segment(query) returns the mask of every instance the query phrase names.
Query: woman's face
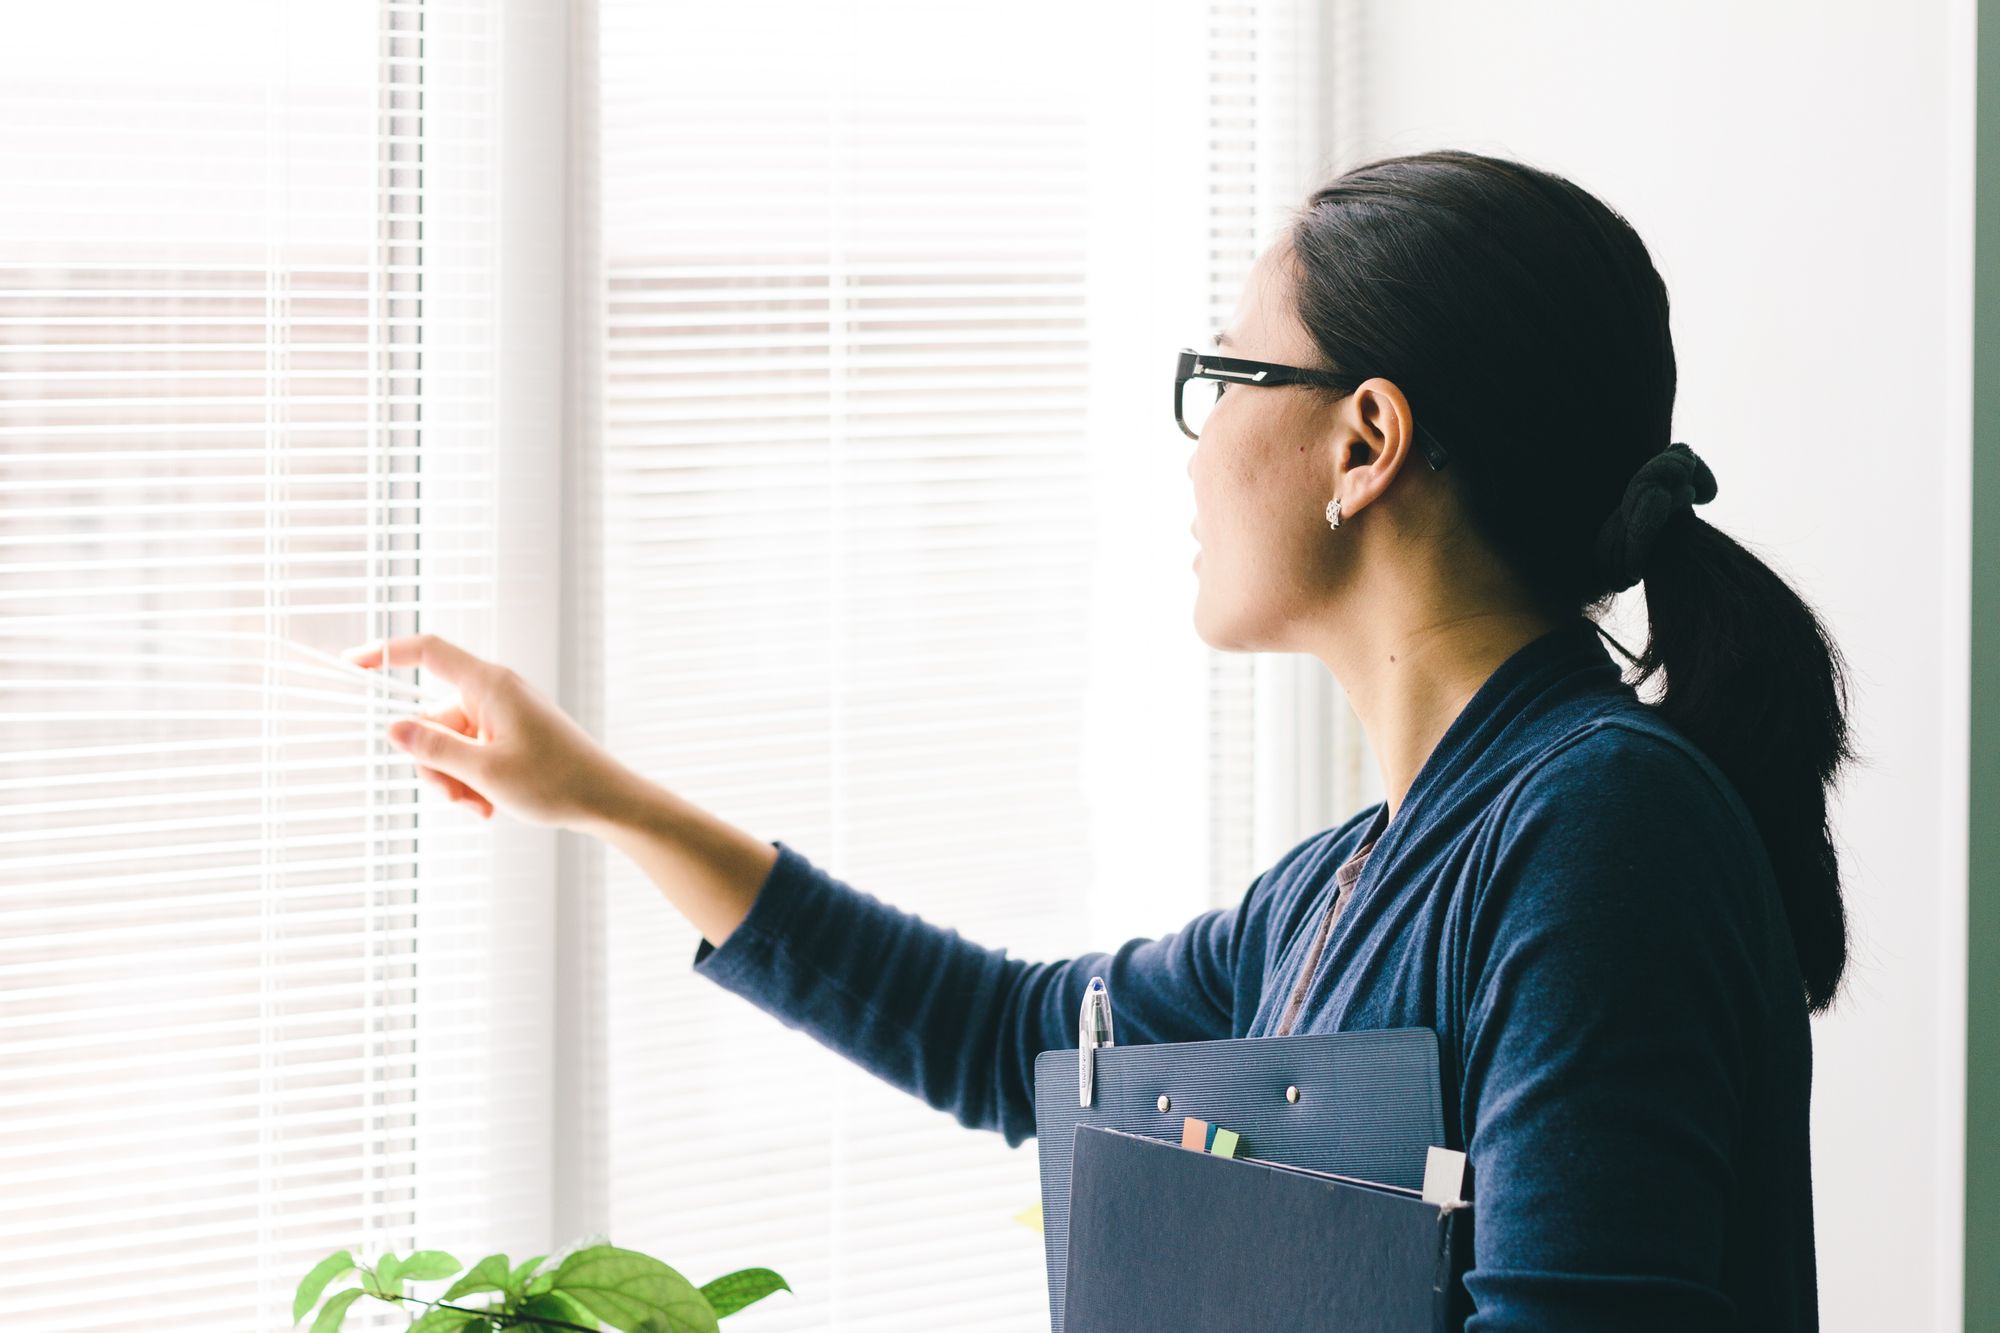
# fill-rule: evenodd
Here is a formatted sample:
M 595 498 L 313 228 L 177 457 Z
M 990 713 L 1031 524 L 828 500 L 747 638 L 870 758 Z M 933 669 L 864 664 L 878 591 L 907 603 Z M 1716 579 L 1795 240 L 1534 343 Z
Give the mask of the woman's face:
M 1226 385 L 1209 414 L 1188 466 L 1195 498 L 1198 590 L 1194 618 L 1197 634 L 1213 647 L 1238 651 L 1296 651 L 1301 649 L 1299 631 L 1319 618 L 1340 584 L 1342 531 L 1330 531 L 1323 510 L 1334 494 L 1340 404 L 1308 387 Z M 1216 340 L 1219 354 L 1307 367 L 1321 363 L 1317 350 L 1293 311 L 1290 251 L 1282 240 L 1260 255 L 1245 283 L 1231 320 Z

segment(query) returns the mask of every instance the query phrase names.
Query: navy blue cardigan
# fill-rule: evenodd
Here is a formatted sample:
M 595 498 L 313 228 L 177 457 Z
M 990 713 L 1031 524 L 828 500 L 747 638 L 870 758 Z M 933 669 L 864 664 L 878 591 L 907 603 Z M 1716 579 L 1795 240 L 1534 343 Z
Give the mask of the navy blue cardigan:
M 701 940 L 693 969 L 971 1128 L 997 1130 L 1014 1146 L 1033 1136 L 1033 1060 L 1041 1050 L 1074 1046 L 1080 998 L 1093 973 L 1107 979 L 1121 1044 L 1271 1035 L 1333 893 L 1335 868 L 1380 833 L 1315 968 L 1295 1032 L 1426 1025 L 1440 1037 L 1448 1144 L 1469 1151 L 1476 1208 L 1469 1330 L 1809 1329 L 1817 1326 L 1808 1126 L 1810 1038 L 1802 981 L 1769 861 L 1751 818 L 1722 772 L 1627 687 L 1588 620 L 1579 617 L 1518 650 L 1484 682 L 1426 759 L 1393 820 L 1379 802 L 1287 851 L 1234 906 L 1207 911 L 1172 934 L 1049 963 L 1014 959 L 846 885 L 785 844 L 747 917 L 719 949 Z

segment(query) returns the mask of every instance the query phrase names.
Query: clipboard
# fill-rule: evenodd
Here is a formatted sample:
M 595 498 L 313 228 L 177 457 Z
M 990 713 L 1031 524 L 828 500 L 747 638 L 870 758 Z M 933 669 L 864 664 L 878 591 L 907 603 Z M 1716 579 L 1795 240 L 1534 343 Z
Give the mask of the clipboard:
M 1071 1333 L 1156 1333 L 1160 1329 L 1243 1330 L 1285 1329 L 1297 1333 L 1437 1333 L 1462 1327 L 1470 1311 L 1461 1278 L 1470 1254 L 1471 1206 L 1461 1201 L 1431 1202 L 1411 1192 L 1251 1159 L 1221 1156 L 1084 1124 L 1075 1131 L 1066 1321 Z
M 1085 1125 L 1158 1140 L 1178 1151 L 1184 1120 L 1196 1116 L 1240 1135 L 1239 1155 L 1414 1191 L 1422 1188 L 1428 1148 L 1444 1144 L 1438 1044 L 1432 1029 L 1415 1027 L 1257 1038 L 1054 1049 L 1042 1052 L 1035 1061 L 1036 1120 L 1052 1333 L 1064 1333 L 1073 1155 L 1078 1130 Z M 1087 1060 L 1090 1105 L 1079 1105 L 1078 1065 Z

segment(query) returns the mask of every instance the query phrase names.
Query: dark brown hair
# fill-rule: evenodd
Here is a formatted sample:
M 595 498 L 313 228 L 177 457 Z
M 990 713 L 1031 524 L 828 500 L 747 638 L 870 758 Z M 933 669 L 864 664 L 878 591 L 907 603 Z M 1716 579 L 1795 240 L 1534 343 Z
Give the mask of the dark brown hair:
M 1447 149 L 1365 162 L 1317 189 L 1295 213 L 1285 233 L 1295 260 L 1298 312 L 1330 371 L 1349 380 L 1342 394 L 1374 375 L 1394 381 L 1449 454 L 1446 476 L 1479 534 L 1553 614 L 1601 612 L 1634 577 L 1643 577 L 1650 635 L 1629 679 L 1636 688 L 1663 672 L 1664 689 L 1654 706 L 1724 771 L 1758 825 L 1778 882 L 1811 1011 L 1824 1011 L 1836 992 L 1849 952 L 1838 860 L 1827 818 L 1827 790 L 1841 765 L 1852 759 L 1842 655 L 1812 608 L 1760 558 L 1685 507 L 1674 513 L 1644 553 L 1643 574 L 1601 565 L 1599 533 L 1619 510 L 1634 473 L 1668 447 L 1677 377 L 1665 287 L 1636 231 L 1616 212 L 1564 177 L 1513 161 Z M 1509 414 L 1526 397 L 1507 389 L 1537 380 L 1562 385 L 1563 410 Z

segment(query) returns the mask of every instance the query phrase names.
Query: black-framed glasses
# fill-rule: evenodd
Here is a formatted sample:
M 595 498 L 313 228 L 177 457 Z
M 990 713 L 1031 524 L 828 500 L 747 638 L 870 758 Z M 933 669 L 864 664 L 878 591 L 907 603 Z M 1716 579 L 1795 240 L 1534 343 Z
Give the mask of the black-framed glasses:
M 1208 354 L 1185 348 L 1178 353 L 1175 384 L 1175 415 L 1178 426 L 1191 439 L 1197 439 L 1208 415 L 1230 385 L 1268 387 L 1291 385 L 1313 385 L 1345 391 L 1351 387 L 1351 380 L 1322 371 L 1253 360 Z M 1432 470 L 1442 470 L 1449 457 L 1429 427 L 1419 426 L 1416 432 L 1416 442 Z M 1214 383 L 1213 391 L 1197 380 Z

